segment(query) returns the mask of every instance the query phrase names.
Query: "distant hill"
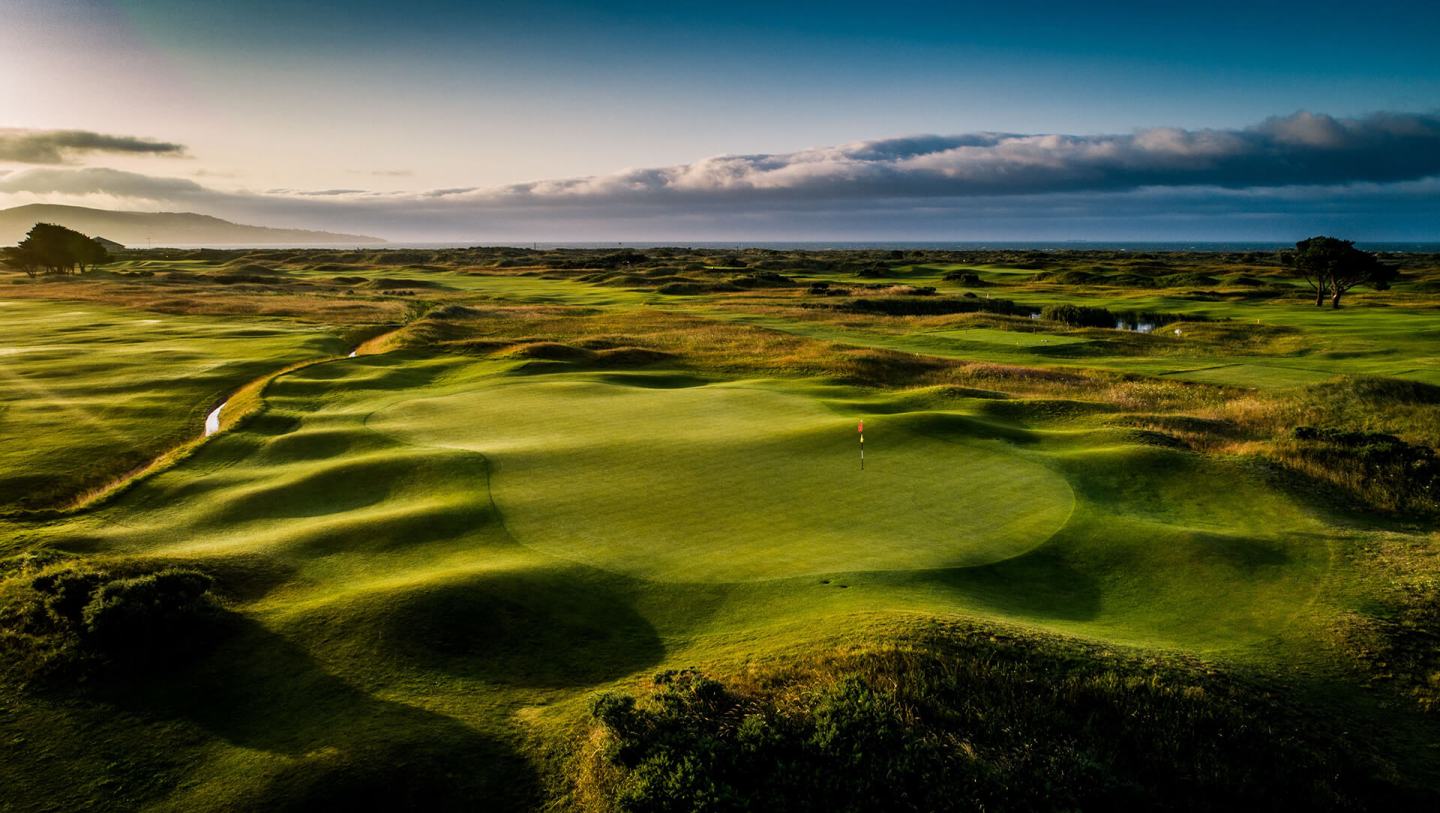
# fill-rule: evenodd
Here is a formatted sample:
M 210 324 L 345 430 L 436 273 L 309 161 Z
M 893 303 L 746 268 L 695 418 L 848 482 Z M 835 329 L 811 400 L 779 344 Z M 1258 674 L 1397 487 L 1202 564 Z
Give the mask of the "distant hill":
M 238 224 L 210 216 L 190 213 L 113 211 L 83 207 L 45 204 L 30 204 L 0 211 L 0 245 L 14 245 L 36 224 L 42 222 L 58 224 L 92 236 L 100 236 L 131 248 L 180 245 L 241 246 L 287 244 L 370 244 L 386 242 L 376 237 L 320 231 L 277 228 Z

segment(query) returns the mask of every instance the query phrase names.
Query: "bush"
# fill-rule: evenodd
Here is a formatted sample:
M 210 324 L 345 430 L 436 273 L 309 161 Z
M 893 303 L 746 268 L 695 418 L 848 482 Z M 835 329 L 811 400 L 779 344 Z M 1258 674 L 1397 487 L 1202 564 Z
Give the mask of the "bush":
M 154 574 L 105 582 L 94 591 L 83 611 L 83 637 L 95 651 L 113 659 L 126 660 L 157 653 L 189 641 L 213 617 L 216 606 L 210 591 L 213 581 L 208 575 L 192 570 L 168 569 Z
M 987 287 L 992 284 L 982 279 L 977 273 L 969 271 L 954 271 L 944 275 L 943 280 L 957 283 L 969 287 Z
M 1117 321 L 1115 316 L 1107 309 L 1066 304 L 1044 306 L 1041 312 L 1041 319 L 1059 322 L 1073 326 L 1113 328 Z
M 83 627 L 83 615 L 96 589 L 110 577 L 105 572 L 67 570 L 37 576 L 30 584 L 40 598 L 31 606 L 40 611 L 40 615 L 33 618 L 36 629 L 51 631 L 77 631 Z
M 636 813 L 682 810 L 892 811 L 1085 809 L 1360 808 L 1389 799 L 1395 790 L 1376 777 L 1385 769 L 1352 752 L 1346 742 L 1327 732 L 1325 724 L 1278 705 L 1268 695 L 1183 666 L 1170 671 L 1124 658 L 1079 658 L 977 635 L 961 647 L 870 655 L 830 664 L 818 675 L 761 678 L 747 694 L 691 670 L 662 673 L 643 704 L 630 694 L 606 693 L 593 701 L 592 716 L 609 735 L 603 758 L 618 769 L 610 795 L 619 808 Z
M 222 612 L 211 594 L 212 579 L 200 571 L 172 568 L 142 575 L 116 576 L 104 571 L 68 566 L 36 575 L 11 603 L 0 610 L 0 632 L 12 664 L 30 677 L 83 672 L 101 666 L 131 667 L 165 661 L 189 652 L 213 634 Z

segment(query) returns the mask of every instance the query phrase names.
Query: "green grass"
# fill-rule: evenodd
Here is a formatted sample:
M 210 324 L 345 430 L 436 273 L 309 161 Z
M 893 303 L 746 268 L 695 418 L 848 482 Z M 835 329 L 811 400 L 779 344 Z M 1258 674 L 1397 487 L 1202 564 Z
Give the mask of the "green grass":
M 0 300 L 0 513 L 20 508 L 42 508 L 58 505 L 149 461 L 183 440 L 200 435 L 206 413 L 245 382 L 294 360 L 337 352 L 342 346 L 337 338 L 317 328 L 272 320 L 223 321 L 137 312 L 85 303 Z
M 248 597 L 238 605 L 254 626 L 201 665 L 198 679 L 225 709 L 145 691 L 124 701 L 135 715 L 176 720 L 192 748 L 191 785 L 172 798 L 221 807 L 298 792 L 277 778 L 314 774 L 346 794 L 390 739 L 432 735 L 461 748 L 498 749 L 474 780 L 502 787 L 515 757 L 492 743 L 515 742 L 512 714 L 585 696 L 591 687 L 672 664 L 725 662 L 823 640 L 864 640 L 907 616 L 989 618 L 1119 642 L 1242 655 L 1299 643 L 1329 609 L 1316 603 L 1327 575 L 1329 537 L 1317 519 L 1242 470 L 1136 444 L 1111 431 L 1033 435 L 965 412 L 909 412 L 886 398 L 799 383 L 701 384 L 682 376 L 515 375 L 510 364 L 392 354 L 331 362 L 285 375 L 267 391 L 268 411 L 94 512 L 44 529 L 51 547 L 92 556 L 187 562 L 211 570 Z M 867 414 L 868 470 L 857 471 L 853 416 Z
M 402 300 L 410 313 L 457 303 L 470 310 L 417 321 L 381 354 L 332 359 L 280 374 L 256 395 L 260 410 L 179 462 L 74 515 L 11 518 L 0 530 L 7 551 L 46 551 L 103 566 L 196 566 L 212 574 L 236 628 L 212 649 L 151 680 L 42 692 L 0 680 L 2 786 L 20 789 L 18 808 L 266 809 L 311 805 L 460 807 L 478 797 L 502 807 L 586 807 L 575 771 L 592 744 L 584 708 L 598 690 L 631 686 L 660 669 L 695 666 L 783 691 L 785 669 L 834 652 L 876 652 L 935 624 L 1102 644 L 1140 660 L 1201 662 L 1194 670 L 1257 670 L 1344 725 L 1389 730 L 1406 780 L 1427 783 L 1434 725 L 1364 686 L 1366 667 L 1343 636 L 1405 591 L 1381 587 L 1363 552 L 1376 544 L 1434 545 L 1428 520 L 1379 516 L 1258 460 L 1130 427 L 1186 420 L 1243 435 L 1223 412 L 1151 414 L 1077 371 L 1142 375 L 1123 386 L 1194 396 L 1180 403 L 1221 410 L 1238 383 L 1299 410 L 1309 383 L 1348 371 L 1427 377 L 1437 322 L 1432 311 L 1362 302 L 1338 315 L 1280 303 L 1190 303 L 1148 290 L 1072 297 L 1082 305 L 1172 311 L 1190 306 L 1237 323 L 1184 324 L 1188 340 L 984 317 L 862 317 L 794 307 L 805 291 L 682 299 L 567 280 L 389 267 L 355 269 L 358 278 L 437 282 Z M 106 305 L 15 298 L 2 306 L 0 369 L 35 386 L 0 410 L 0 472 L 114 470 L 135 438 L 156 447 L 197 434 L 205 413 L 236 387 L 302 359 L 343 355 L 358 327 L 324 327 L 313 315 L 391 299 L 358 285 L 295 295 L 318 303 L 308 316 L 178 316 Z M 900 364 L 874 349 L 919 353 L 948 362 L 1018 365 L 979 389 L 939 381 L 858 387 L 845 359 Z M 1422 392 L 1401 410 L 1354 409 L 1423 424 L 1434 412 Z M 0 599 L 22 589 L 33 569 L 9 560 Z M 307 271 L 297 259 L 288 275 L 313 282 L 352 271 Z M 1035 272 L 984 266 L 985 276 L 1020 281 Z M 855 420 L 866 420 L 866 468 L 860 471 Z M 749 354 L 762 345 L 783 356 L 762 369 Z M 1028 288 L 1012 298 L 1057 301 L 1054 291 Z M 220 266 L 196 261 L 187 270 L 204 276 Z
M 481 452 L 492 462 L 491 490 L 511 533 L 523 543 L 557 557 L 649 579 L 723 582 L 842 572 L 970 566 L 1008 558 L 1038 545 L 1063 524 L 1071 509 L 1069 486 L 1055 473 L 1002 444 L 972 435 L 964 417 L 935 414 L 872 416 L 868 426 L 869 460 L 861 471 L 854 417 L 826 409 L 820 396 L 781 382 L 743 381 L 709 385 L 671 386 L 673 380 L 639 375 L 620 384 L 549 375 L 543 381 L 508 383 L 402 402 L 372 416 L 368 426 L 418 445 Z

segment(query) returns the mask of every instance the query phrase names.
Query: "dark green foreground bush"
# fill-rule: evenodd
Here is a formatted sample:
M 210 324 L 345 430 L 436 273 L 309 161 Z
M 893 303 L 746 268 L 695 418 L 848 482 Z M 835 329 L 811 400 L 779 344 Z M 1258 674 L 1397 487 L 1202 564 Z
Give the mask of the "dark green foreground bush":
M 1169 672 L 1102 659 L 1072 659 L 1009 646 L 972 645 L 962 652 L 920 651 L 869 656 L 798 678 L 771 680 L 741 691 L 692 671 L 661 673 L 654 692 L 642 702 L 627 694 L 605 693 L 593 701 L 592 714 L 609 734 L 608 760 L 617 775 L 609 791 L 618 808 L 635 813 L 720 810 L 789 811 L 1346 809 L 1394 802 L 1396 792 L 1373 778 L 1376 770 L 1337 741 L 1313 733 L 1325 723 L 1300 718 L 1261 692 L 1221 684 L 1200 673 Z
M 198 571 L 174 567 L 142 575 L 118 576 L 102 571 L 65 567 L 35 575 L 0 612 L 0 642 L 13 663 L 30 677 L 88 671 L 99 668 L 141 669 L 173 661 L 204 644 L 213 634 L 222 613 L 211 592 L 212 578 Z

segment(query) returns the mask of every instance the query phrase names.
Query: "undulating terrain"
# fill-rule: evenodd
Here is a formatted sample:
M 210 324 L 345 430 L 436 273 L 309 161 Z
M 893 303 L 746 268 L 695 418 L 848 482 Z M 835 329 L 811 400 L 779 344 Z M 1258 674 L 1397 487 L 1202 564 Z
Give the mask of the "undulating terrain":
M 744 797 L 756 809 L 937 809 L 1291 804 L 1331 809 L 1425 809 L 1440 796 L 1440 256 L 1393 255 L 1404 276 L 1388 291 L 1353 290 L 1331 309 L 1271 254 L 994 251 L 471 250 L 131 250 L 81 275 L 36 278 L 0 269 L 0 809 L 264 810 L 385 804 L 440 809 L 665 810 Z M 112 627 L 99 622 L 105 602 L 137 608 Z M 205 611 L 171 613 L 164 596 L 183 595 Z

